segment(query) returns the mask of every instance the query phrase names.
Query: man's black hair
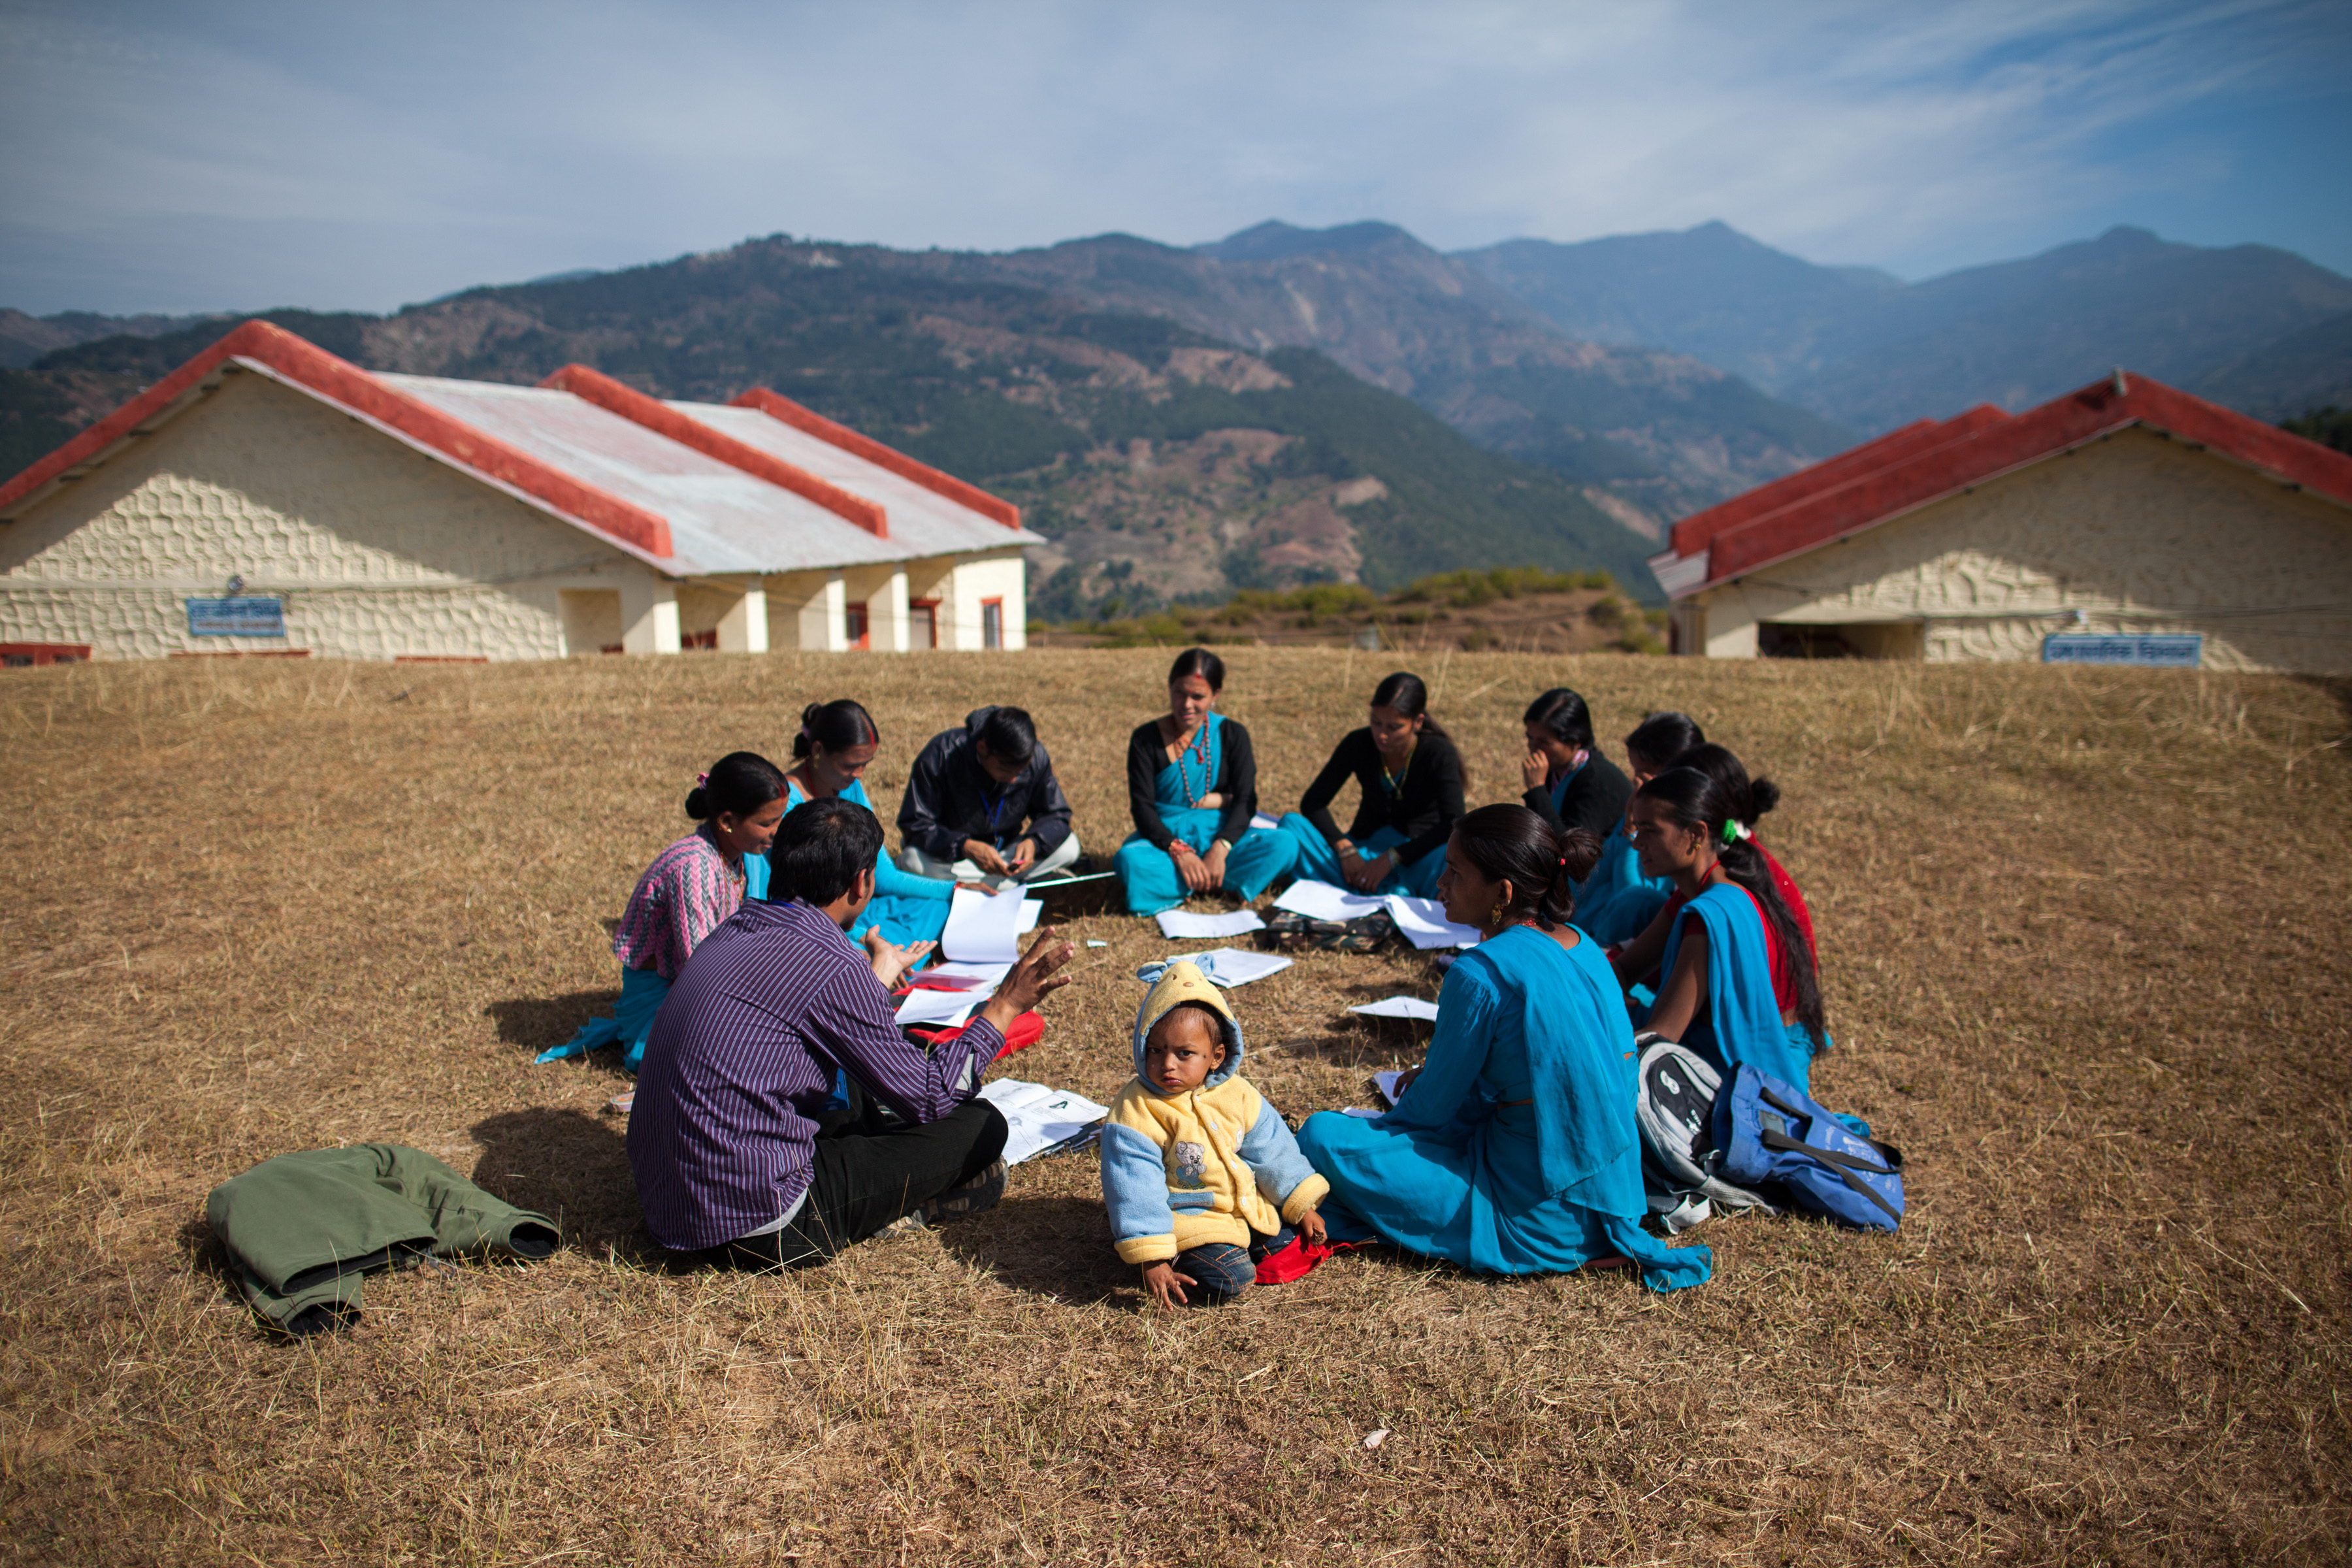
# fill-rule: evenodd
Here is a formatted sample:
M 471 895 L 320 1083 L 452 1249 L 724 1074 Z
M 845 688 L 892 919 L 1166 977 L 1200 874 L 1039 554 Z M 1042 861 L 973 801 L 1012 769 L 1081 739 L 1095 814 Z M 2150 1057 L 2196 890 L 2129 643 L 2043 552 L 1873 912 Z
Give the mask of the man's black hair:
M 806 802 L 786 814 L 770 850 L 772 901 L 798 899 L 815 906 L 828 905 L 850 890 L 859 871 L 872 869 L 884 843 L 884 829 L 869 809 L 854 802 L 832 798 Z
M 995 761 L 1017 767 L 1025 766 L 1034 753 L 1036 743 L 1035 729 L 1030 715 L 1021 708 L 999 707 L 992 710 L 982 722 L 977 738 Z

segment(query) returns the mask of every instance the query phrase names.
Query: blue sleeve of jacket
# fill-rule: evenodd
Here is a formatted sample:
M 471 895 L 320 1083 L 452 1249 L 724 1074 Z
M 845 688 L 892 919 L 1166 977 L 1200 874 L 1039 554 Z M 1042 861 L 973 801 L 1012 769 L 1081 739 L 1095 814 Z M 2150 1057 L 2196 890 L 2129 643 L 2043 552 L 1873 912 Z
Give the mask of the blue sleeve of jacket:
M 957 732 L 951 731 L 933 738 L 919 754 L 911 767 L 898 820 L 906 845 L 921 850 L 938 859 L 951 861 L 961 858 L 961 840 L 940 820 L 946 808 L 945 773 L 950 742 Z
M 1123 1262 L 1141 1264 L 1171 1259 L 1176 1256 L 1172 1207 L 1170 1204 L 1163 1149 L 1142 1131 L 1114 1120 L 1106 1124 L 1100 1142 L 1101 1182 L 1114 1243 Z
M 1260 1194 L 1279 1210 L 1286 1223 L 1296 1224 L 1300 1214 L 1318 1205 L 1329 1189 L 1327 1180 L 1315 1172 L 1297 1142 L 1295 1134 L 1270 1103 L 1262 1098 L 1258 1116 L 1239 1144 L 1238 1153 L 1253 1170 Z

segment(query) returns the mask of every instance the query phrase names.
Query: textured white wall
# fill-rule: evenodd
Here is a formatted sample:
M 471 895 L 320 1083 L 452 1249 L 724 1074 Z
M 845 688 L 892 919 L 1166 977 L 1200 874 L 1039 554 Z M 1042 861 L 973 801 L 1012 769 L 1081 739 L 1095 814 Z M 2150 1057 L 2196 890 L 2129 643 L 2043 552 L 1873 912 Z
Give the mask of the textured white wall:
M 2352 674 L 2352 510 L 2272 482 L 2210 453 L 2135 428 L 1946 500 L 1915 513 L 1694 596 L 1676 614 L 1689 650 L 1702 641 L 1710 657 L 1753 657 L 1759 622 L 1831 624 L 1923 621 L 1926 658 L 2037 660 L 2046 633 L 2202 633 L 2207 668 Z
M 996 552 L 957 559 L 940 597 L 940 647 L 976 651 L 983 647 L 982 605 L 988 598 L 1003 599 L 1003 647 L 1009 650 L 1025 648 L 1025 560 L 1018 547 Z
M 556 657 L 565 651 L 561 590 L 633 588 L 656 575 L 630 557 L 296 392 L 256 374 L 233 374 L 203 403 L 0 529 L 0 641 L 89 642 L 99 658 L 306 648 L 319 656 L 376 659 L 404 655 L 519 658 Z M 285 599 L 286 638 L 193 637 L 187 632 L 184 599 L 221 595 L 232 574 L 245 578 L 245 592 Z

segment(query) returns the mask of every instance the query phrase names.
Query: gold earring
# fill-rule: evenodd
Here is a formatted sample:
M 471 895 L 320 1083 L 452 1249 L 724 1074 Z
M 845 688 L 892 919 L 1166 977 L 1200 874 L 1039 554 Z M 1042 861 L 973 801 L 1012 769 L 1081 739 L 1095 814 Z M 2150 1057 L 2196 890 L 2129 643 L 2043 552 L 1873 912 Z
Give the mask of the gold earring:
M 1506 904 L 1498 901 L 1491 914 L 1488 924 L 1491 929 L 1500 927 L 1507 911 Z

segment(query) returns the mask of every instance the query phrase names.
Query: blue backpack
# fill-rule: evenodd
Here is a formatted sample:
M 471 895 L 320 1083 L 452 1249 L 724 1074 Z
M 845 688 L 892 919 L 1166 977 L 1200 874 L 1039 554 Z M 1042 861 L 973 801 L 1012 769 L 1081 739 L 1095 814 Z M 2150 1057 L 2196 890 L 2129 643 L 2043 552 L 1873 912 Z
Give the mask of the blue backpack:
M 1887 1144 L 1856 1135 L 1840 1119 L 1790 1085 L 1742 1064 L 1714 1106 L 1716 1146 L 1724 1152 L 1719 1173 L 1728 1181 L 1750 1188 L 1774 1184 L 1802 1207 L 1853 1226 L 1892 1231 L 1898 1227 L 1904 1206 L 1901 1152 Z

